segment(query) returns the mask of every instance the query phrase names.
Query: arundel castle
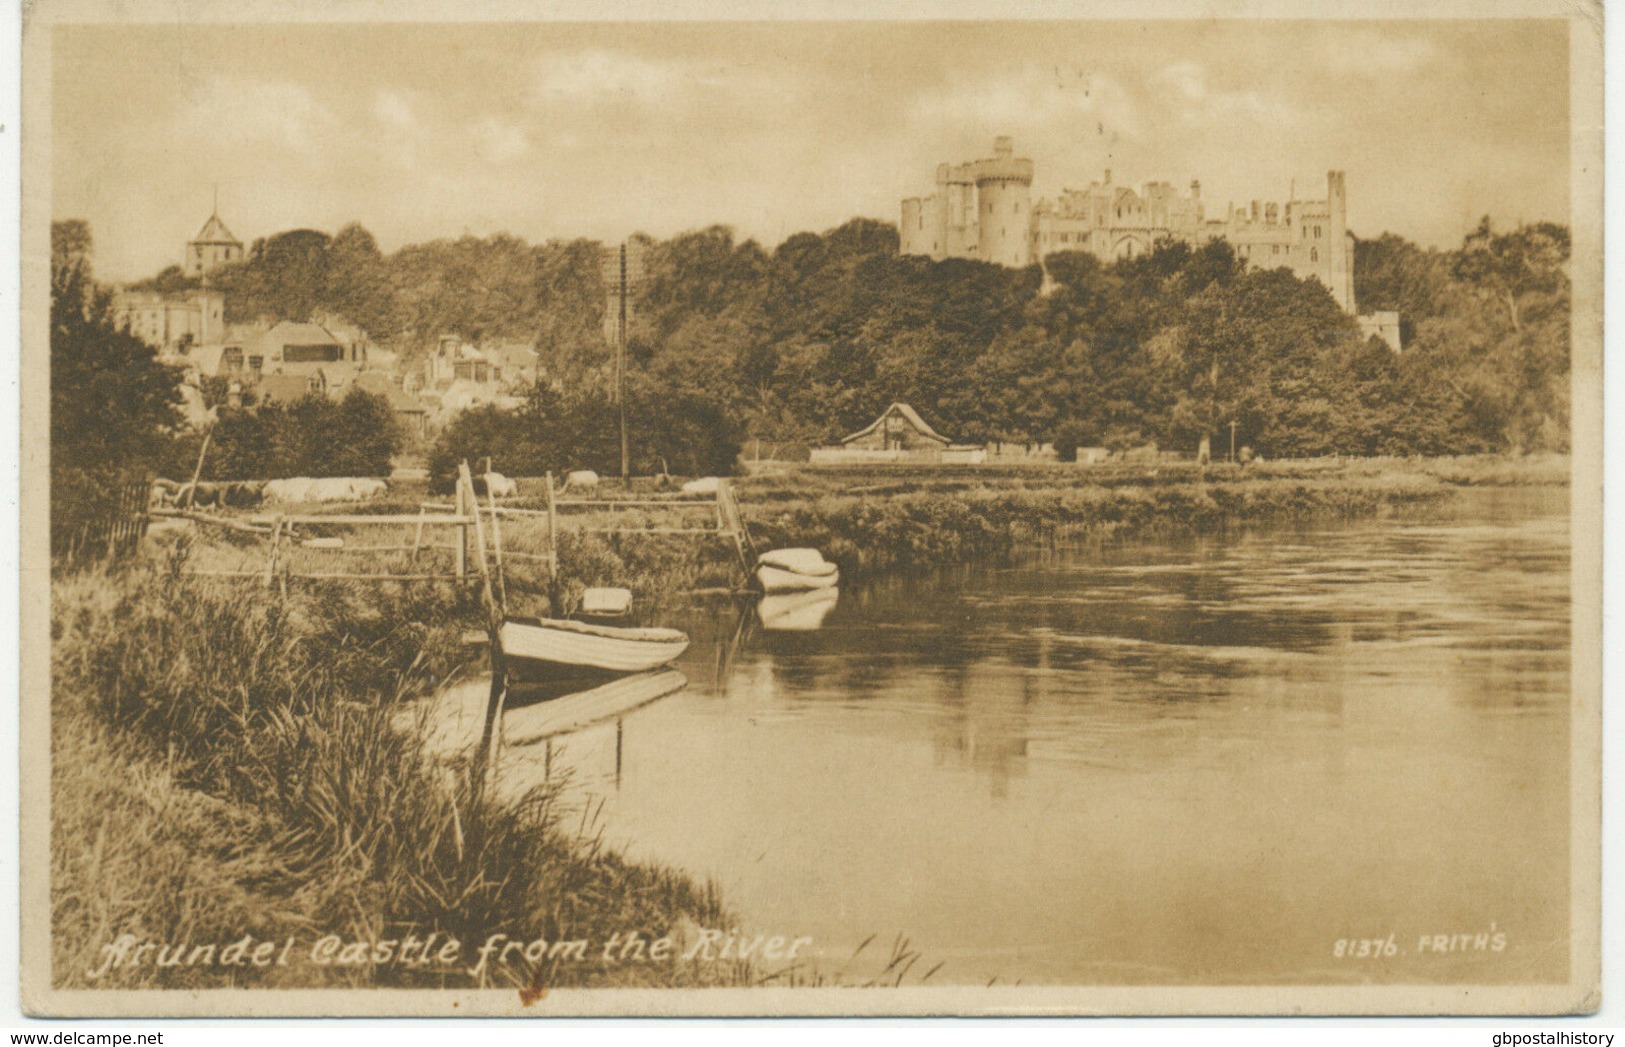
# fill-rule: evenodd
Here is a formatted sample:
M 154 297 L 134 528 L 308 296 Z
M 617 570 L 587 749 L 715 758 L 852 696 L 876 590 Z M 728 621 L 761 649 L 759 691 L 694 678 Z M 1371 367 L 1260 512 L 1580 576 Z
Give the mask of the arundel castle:
M 934 195 L 902 200 L 901 251 L 938 259 L 967 258 L 1020 268 L 1037 263 L 1052 252 L 1085 251 L 1103 259 L 1126 258 L 1149 252 L 1157 240 L 1169 238 L 1197 246 L 1219 237 L 1229 242 L 1244 261 L 1261 268 L 1287 267 L 1302 278 L 1316 277 L 1346 312 L 1356 313 L 1353 285 L 1354 237 L 1346 228 L 1346 191 L 1343 172 L 1329 171 L 1324 199 L 1250 204 L 1250 208 L 1226 207 L 1223 217 L 1207 218 L 1198 181 L 1193 181 L 1186 196 L 1166 182 L 1147 183 L 1139 190 L 1113 182 L 1111 170 L 1084 190 L 1066 189 L 1057 200 L 1032 201 L 1033 161 L 1014 156 L 1011 138 L 996 138 L 993 157 L 956 165 L 938 165 Z M 1397 316 L 1382 314 L 1362 320 L 1362 327 L 1398 348 Z

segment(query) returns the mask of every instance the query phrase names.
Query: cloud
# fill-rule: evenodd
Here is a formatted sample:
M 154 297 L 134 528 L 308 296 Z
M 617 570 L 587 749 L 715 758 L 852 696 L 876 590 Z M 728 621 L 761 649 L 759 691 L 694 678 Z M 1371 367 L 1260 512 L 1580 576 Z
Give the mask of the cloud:
M 1164 67 L 1150 78 L 1149 85 L 1152 98 L 1162 111 L 1190 125 L 1232 124 L 1239 120 L 1268 125 L 1280 125 L 1294 122 L 1299 116 L 1297 109 L 1278 94 L 1267 94 L 1259 90 L 1214 90 L 1209 84 L 1205 68 L 1194 62 L 1182 62 Z
M 526 129 L 512 122 L 488 115 L 476 123 L 473 129 L 477 153 L 481 159 L 491 163 L 502 163 L 524 155 L 530 151 L 531 145 L 529 134 Z
M 1317 48 L 1321 66 L 1330 75 L 1355 77 L 1373 81 L 1383 80 L 1429 70 L 1438 70 L 1455 66 L 1454 56 L 1446 54 L 1431 40 L 1415 35 L 1403 35 L 1376 29 L 1347 30 Z
M 1108 75 L 1057 67 L 1050 69 L 1028 69 L 994 75 L 919 97 L 914 104 L 911 123 L 959 128 L 976 127 L 1035 137 L 1082 131 L 1115 139 L 1140 140 L 1147 127 L 1142 105 L 1122 83 Z
M 532 93 L 532 101 L 547 105 L 563 101 L 588 101 L 607 98 L 650 102 L 665 99 L 672 90 L 680 88 L 691 78 L 680 63 L 653 60 L 625 52 L 605 49 L 589 49 L 572 54 L 553 56 L 538 63 L 537 74 Z
M 374 94 L 374 114 L 381 123 L 387 127 L 399 130 L 404 130 L 416 125 L 416 112 L 412 101 L 404 92 L 388 89 L 380 89 Z
M 332 112 L 320 103 L 306 86 L 297 83 L 219 78 L 210 80 L 190 94 L 176 121 L 185 134 L 195 135 L 202 140 L 242 146 L 274 146 L 308 154 L 329 136 L 337 122 Z
M 1152 77 L 1152 84 L 1163 88 L 1177 97 L 1191 103 L 1199 103 L 1205 100 L 1208 94 L 1205 71 L 1194 62 L 1183 62 L 1165 67 Z

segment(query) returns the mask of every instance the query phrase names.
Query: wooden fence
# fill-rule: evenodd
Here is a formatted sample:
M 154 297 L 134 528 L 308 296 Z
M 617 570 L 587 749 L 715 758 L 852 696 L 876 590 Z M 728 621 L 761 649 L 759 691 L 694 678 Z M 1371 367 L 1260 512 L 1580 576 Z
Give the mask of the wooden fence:
M 126 483 L 119 489 L 108 511 L 88 521 L 75 538 L 69 551 L 70 557 L 120 557 L 135 551 L 140 545 L 146 533 L 149 521 L 148 504 L 150 486 L 147 480 L 134 480 Z
M 547 482 L 545 508 L 532 509 L 502 505 L 490 494 L 483 505 L 470 480 L 460 476 L 452 503 L 422 502 L 418 514 L 284 513 L 232 518 L 182 509 L 158 510 L 156 515 L 179 517 L 267 540 L 264 564 L 231 569 L 190 565 L 184 571 L 202 576 L 258 578 L 265 585 L 279 584 L 285 589 L 290 578 L 399 581 L 468 580 L 488 572 L 487 557 L 494 557 L 496 585 L 503 587 L 503 559 L 541 561 L 551 577 L 558 572 L 558 535 L 561 530 L 613 535 L 686 535 L 715 537 L 731 542 L 747 578 L 753 568 L 754 546 L 728 483 L 720 480 L 714 496 L 659 498 L 561 498 L 550 473 Z M 364 564 L 335 564 L 339 569 L 295 569 L 294 555 L 406 553 L 411 570 L 364 570 Z M 680 515 L 642 524 L 583 520 L 571 511 L 583 510 L 596 516 L 620 510 L 652 510 Z M 397 529 L 372 541 L 351 533 L 341 536 L 320 533 L 333 526 L 357 533 L 384 527 Z M 528 548 L 504 547 L 503 522 L 528 539 Z M 422 554 L 451 551 L 450 569 L 424 561 L 419 568 Z M 435 540 L 434 534 L 450 531 L 450 540 Z M 411 542 L 403 541 L 407 529 L 411 531 Z

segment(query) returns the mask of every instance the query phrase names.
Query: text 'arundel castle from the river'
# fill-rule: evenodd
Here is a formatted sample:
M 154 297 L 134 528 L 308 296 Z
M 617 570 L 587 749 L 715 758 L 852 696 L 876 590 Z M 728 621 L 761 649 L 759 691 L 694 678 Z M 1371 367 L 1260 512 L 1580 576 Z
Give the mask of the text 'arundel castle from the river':
M 1188 195 L 1180 195 L 1170 182 L 1149 182 L 1139 190 L 1112 181 L 1111 171 L 1084 190 L 1066 189 L 1057 200 L 1030 198 L 1035 165 L 1030 159 L 1014 157 L 1011 138 L 998 137 L 992 158 L 938 166 L 934 195 L 904 199 L 901 208 L 901 251 L 938 259 L 967 258 L 1014 267 L 1033 265 L 1054 252 L 1083 251 L 1107 260 L 1132 257 L 1149 252 L 1159 239 L 1172 239 L 1199 246 L 1213 239 L 1228 240 L 1242 260 L 1261 268 L 1287 267 L 1302 278 L 1316 277 L 1345 311 L 1356 313 L 1353 285 L 1354 240 L 1346 225 L 1346 191 L 1343 171 L 1328 171 L 1326 198 L 1318 200 L 1289 200 L 1283 204 L 1252 202 L 1250 208 L 1227 207 L 1223 218 L 1206 218 L 1199 182 L 1192 181 Z

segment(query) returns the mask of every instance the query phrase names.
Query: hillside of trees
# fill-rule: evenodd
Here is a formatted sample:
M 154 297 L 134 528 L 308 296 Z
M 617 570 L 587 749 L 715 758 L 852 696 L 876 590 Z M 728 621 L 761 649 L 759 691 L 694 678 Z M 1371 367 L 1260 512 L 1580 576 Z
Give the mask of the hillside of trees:
M 1544 224 L 1497 232 L 1487 220 L 1455 250 L 1423 249 L 1391 234 L 1356 244 L 1356 294 L 1363 310 L 1395 309 L 1405 318 L 1405 353 L 1366 340 L 1320 285 L 1279 270 L 1248 270 L 1222 241 L 1197 249 L 1165 243 L 1148 256 L 1106 264 L 1082 253 L 1050 256 L 1047 292 L 1040 270 L 899 256 L 895 226 L 858 218 L 824 234 L 798 233 L 771 252 L 718 226 L 647 243 L 648 279 L 636 305 L 630 340 L 633 395 L 645 402 L 681 402 L 771 444 L 826 442 L 867 423 L 892 400 L 907 401 L 953 439 L 1194 449 L 1204 433 L 1223 448 L 1234 421 L 1237 441 L 1270 456 L 1563 450 L 1568 442 L 1569 239 L 1566 227 Z M 410 356 L 443 331 L 535 341 L 544 373 L 564 399 L 603 402 L 614 369 L 600 329 L 605 303 L 597 243 L 581 240 L 530 245 L 511 236 L 434 241 L 383 254 L 368 231 L 351 224 L 333 235 L 302 229 L 256 241 L 246 261 L 216 274 L 231 320 L 341 316 Z M 168 272 L 151 283 L 174 286 L 179 272 Z

